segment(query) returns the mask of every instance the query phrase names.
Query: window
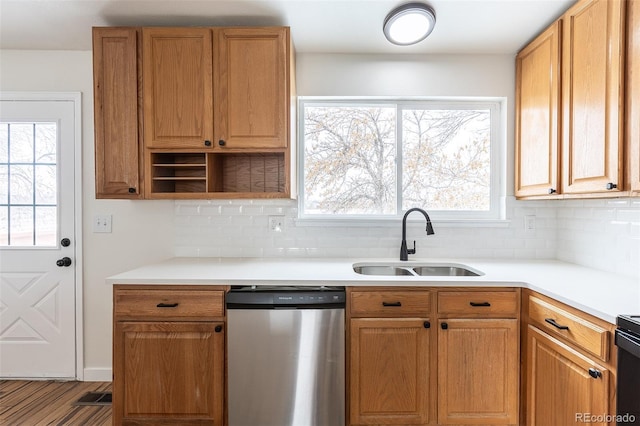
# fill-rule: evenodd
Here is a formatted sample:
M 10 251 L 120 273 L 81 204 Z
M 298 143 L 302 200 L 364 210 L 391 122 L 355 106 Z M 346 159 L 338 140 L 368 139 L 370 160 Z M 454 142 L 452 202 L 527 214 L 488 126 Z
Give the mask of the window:
M 56 122 L 0 122 L 0 246 L 18 247 L 23 246 L 56 246 L 57 242 L 57 126 Z
M 500 101 L 477 101 L 357 100 L 302 98 L 300 105 L 301 174 L 300 217 L 305 218 L 395 218 L 411 207 L 422 207 L 437 219 L 500 219 L 500 179 L 499 154 L 502 143 Z

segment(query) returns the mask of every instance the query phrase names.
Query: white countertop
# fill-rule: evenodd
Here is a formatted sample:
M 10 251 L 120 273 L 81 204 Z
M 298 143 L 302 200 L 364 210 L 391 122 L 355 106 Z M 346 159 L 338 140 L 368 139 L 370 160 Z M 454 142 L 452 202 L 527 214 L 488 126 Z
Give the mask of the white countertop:
M 560 261 L 546 260 L 531 261 L 523 260 L 433 259 L 413 259 L 407 262 L 385 259 L 318 259 L 242 258 L 189 258 L 185 257 L 145 266 L 107 278 L 107 284 L 149 284 L 166 285 L 171 284 L 212 285 L 314 285 L 367 286 L 512 286 L 528 288 L 548 296 L 614 324 L 618 314 L 640 314 L 640 280 Z M 461 264 L 482 272 L 481 276 L 429 277 L 405 276 L 377 276 L 356 274 L 352 268 L 355 263 L 381 263 L 408 266 L 419 264 Z

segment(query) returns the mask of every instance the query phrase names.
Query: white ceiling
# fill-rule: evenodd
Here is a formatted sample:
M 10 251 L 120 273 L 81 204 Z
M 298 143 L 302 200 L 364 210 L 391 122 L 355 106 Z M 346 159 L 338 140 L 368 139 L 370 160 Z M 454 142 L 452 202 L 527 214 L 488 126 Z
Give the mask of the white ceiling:
M 389 44 L 382 34 L 382 23 L 389 10 L 410 0 L 137 0 L 0 0 L 0 49 L 91 50 L 91 26 L 197 26 L 280 25 L 290 26 L 295 46 L 297 52 L 388 54 L 400 53 L 413 54 L 514 54 L 532 38 L 565 11 L 576 0 L 425 0 L 435 9 L 437 20 L 434 31 L 427 39 L 415 46 L 403 47 Z

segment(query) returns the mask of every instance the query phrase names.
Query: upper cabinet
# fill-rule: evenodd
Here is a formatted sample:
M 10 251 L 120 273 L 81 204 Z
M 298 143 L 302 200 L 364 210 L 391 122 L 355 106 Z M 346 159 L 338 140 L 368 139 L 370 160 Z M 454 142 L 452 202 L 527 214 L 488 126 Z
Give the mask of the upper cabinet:
M 216 102 L 215 127 L 215 141 L 220 146 L 228 148 L 285 148 L 288 144 L 289 85 L 287 77 L 288 73 L 288 49 L 289 39 L 287 29 L 281 27 L 256 29 L 252 28 L 222 28 L 216 30 L 217 50 L 218 58 L 216 62 L 215 83 Z
M 295 115 L 293 57 L 289 27 L 190 28 L 170 27 L 154 28 L 95 28 L 93 34 L 109 34 L 121 42 L 108 57 L 101 45 L 93 49 L 96 86 L 104 89 L 96 91 L 96 175 L 98 188 L 103 180 L 121 182 L 122 176 L 144 176 L 144 192 L 138 183 L 129 183 L 113 192 L 112 198 L 131 198 L 130 191 L 137 197 L 153 199 L 202 198 L 284 198 L 294 196 L 291 153 L 291 117 Z M 117 30 L 132 37 L 126 45 Z M 103 114 L 102 110 L 118 114 Z
M 624 97 L 624 63 L 625 41 L 624 0 L 582 0 L 568 11 L 563 18 L 563 75 L 562 80 L 563 102 L 563 192 L 568 194 L 619 191 L 623 189 Z
M 518 114 L 516 116 L 516 159 L 515 170 L 516 196 L 529 196 L 551 194 L 556 194 L 558 190 L 559 171 L 558 167 L 559 151 L 559 133 L 560 83 L 561 21 L 557 21 L 517 55 L 516 62 L 516 79 L 517 83 L 516 102 Z
M 627 47 L 628 51 L 626 67 L 627 81 L 626 79 L 627 101 L 626 121 L 627 127 L 627 147 L 629 155 L 628 174 L 629 189 L 636 194 L 640 194 L 640 0 L 632 0 L 628 2 L 627 9 L 628 24 L 627 37 L 628 43 Z
M 521 51 L 517 57 L 516 148 L 516 184 L 515 193 L 517 197 L 543 196 L 556 198 L 577 196 L 584 197 L 621 196 L 628 188 L 625 178 L 625 101 L 631 94 L 625 90 L 625 62 L 634 55 L 626 52 L 626 12 L 627 0 L 580 0 L 556 22 Z M 632 74 L 627 71 L 626 79 Z
M 144 28 L 142 32 L 143 36 L 143 82 L 145 148 L 204 148 L 206 139 L 211 144 L 213 130 L 212 47 L 212 29 L 192 28 Z
M 93 34 L 95 158 L 96 176 L 96 198 L 123 198 L 136 199 L 142 197 L 141 178 L 141 149 L 138 122 L 139 99 L 138 92 L 139 68 L 138 63 L 139 31 L 134 28 L 93 28 Z

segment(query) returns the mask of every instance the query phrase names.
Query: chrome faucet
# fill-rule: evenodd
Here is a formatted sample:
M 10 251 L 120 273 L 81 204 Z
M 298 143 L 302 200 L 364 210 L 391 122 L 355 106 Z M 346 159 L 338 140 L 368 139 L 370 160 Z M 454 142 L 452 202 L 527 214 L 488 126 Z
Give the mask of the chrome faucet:
M 419 208 L 410 208 L 405 214 L 403 218 L 402 227 L 402 241 L 400 251 L 400 261 L 408 261 L 408 254 L 415 254 L 416 250 L 415 239 L 413 245 L 413 249 L 408 249 L 406 241 L 406 223 L 407 217 L 410 213 L 414 211 L 418 211 L 423 214 L 426 219 L 426 235 L 433 235 L 434 231 L 432 226 L 431 221 L 427 212 Z

